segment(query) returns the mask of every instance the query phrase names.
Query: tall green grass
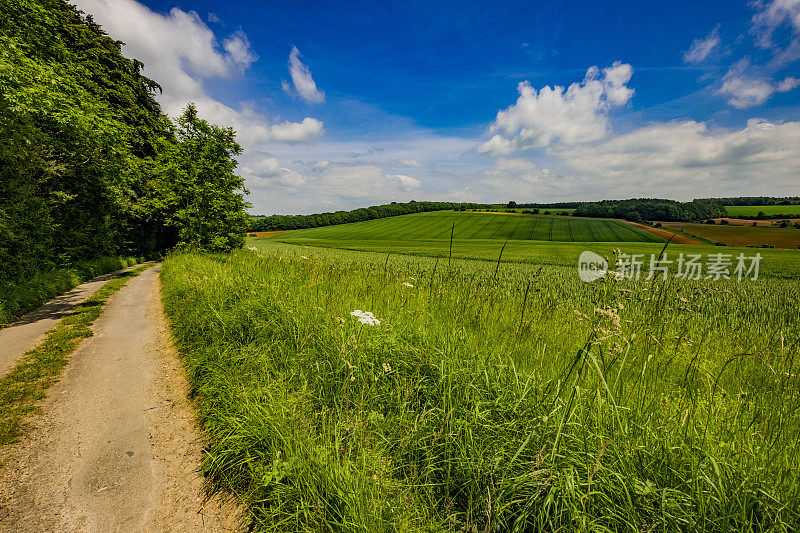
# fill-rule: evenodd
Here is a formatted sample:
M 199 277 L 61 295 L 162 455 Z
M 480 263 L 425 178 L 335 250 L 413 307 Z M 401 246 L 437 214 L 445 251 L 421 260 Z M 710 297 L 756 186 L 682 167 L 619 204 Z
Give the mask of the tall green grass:
M 509 265 L 453 261 L 385 256 L 380 261 L 353 253 L 316 257 L 308 250 L 288 254 L 286 245 L 259 253 L 244 251 L 228 256 L 181 254 L 170 256 L 163 266 L 164 300 L 180 350 L 185 356 L 210 442 L 202 468 L 212 483 L 235 493 L 245 502 L 254 530 L 267 531 L 791 531 L 800 519 L 798 312 L 800 288 L 794 280 L 771 279 L 746 282 L 579 282 L 574 267 Z M 349 313 L 357 309 L 373 312 L 382 324 L 365 326 Z
M 90 260 L 78 261 L 66 268 L 57 269 L 39 272 L 30 277 L 11 281 L 0 281 L 0 327 L 3 327 L 22 315 L 38 307 L 50 299 L 72 289 L 81 283 L 94 277 L 128 267 L 144 261 L 144 258 L 126 257 L 104 257 Z

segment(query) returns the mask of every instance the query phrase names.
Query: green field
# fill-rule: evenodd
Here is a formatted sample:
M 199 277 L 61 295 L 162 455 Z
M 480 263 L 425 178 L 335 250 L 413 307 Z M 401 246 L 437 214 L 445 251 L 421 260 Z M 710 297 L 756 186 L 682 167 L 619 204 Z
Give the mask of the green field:
M 232 491 L 245 505 L 253 531 L 793 531 L 800 522 L 800 337 L 800 267 L 797 250 L 762 250 L 764 275 L 755 281 L 631 281 L 579 282 L 575 266 L 578 252 L 587 247 L 603 253 L 618 245 L 513 241 L 507 247 L 523 246 L 529 262 L 493 262 L 298 246 L 258 237 L 247 241 L 251 249 L 228 255 L 176 254 L 163 267 L 164 300 L 179 348 L 185 356 L 210 442 L 202 468 L 212 484 Z M 661 244 L 623 243 L 623 251 L 658 252 Z M 361 325 L 353 310 L 372 312 L 381 324 Z M 668 247 L 668 251 L 719 252 L 716 247 Z M 496 253 L 503 242 L 483 240 L 475 247 Z M 396 241 L 370 241 L 396 247 Z
M 618 220 L 552 217 L 537 215 L 507 214 L 438 211 L 414 214 L 356 223 L 299 230 L 277 236 L 283 242 L 294 242 L 321 243 L 333 241 L 449 241 L 452 229 L 454 239 L 461 240 L 487 239 L 492 240 L 522 240 L 576 242 L 664 242 L 659 237 Z
M 767 215 L 777 215 L 800 216 L 800 205 L 767 205 L 765 206 L 725 206 L 726 210 L 731 217 L 744 216 L 756 216 L 760 211 Z

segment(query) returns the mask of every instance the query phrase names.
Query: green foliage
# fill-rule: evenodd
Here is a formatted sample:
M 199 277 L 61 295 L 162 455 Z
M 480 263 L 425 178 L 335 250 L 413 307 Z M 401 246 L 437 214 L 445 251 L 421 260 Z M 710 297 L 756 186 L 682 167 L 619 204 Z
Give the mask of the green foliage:
M 672 200 L 654 199 L 632 199 L 630 200 L 605 200 L 600 202 L 586 203 L 579 206 L 574 212 L 575 216 L 597 217 L 604 218 L 619 218 L 634 221 L 650 220 L 671 221 L 694 221 L 717 217 L 728 216 L 722 204 L 710 201 L 677 202 Z
M 36 308 L 57 295 L 65 293 L 81 283 L 97 276 L 125 268 L 144 261 L 145 257 L 101 257 L 93 259 L 78 261 L 69 267 L 44 271 L 39 271 L 30 276 L 11 282 L 0 282 L 0 327 L 3 327 L 25 313 Z
M 234 173 L 236 162 L 235 158 L 242 150 L 235 140 L 233 129 L 217 127 L 199 118 L 195 106 L 190 104 L 178 120 L 177 137 L 178 141 L 167 154 L 162 179 L 162 186 L 157 192 L 164 207 L 168 226 L 177 232 L 179 244 L 220 252 L 242 247 L 248 219 L 244 211 L 249 205 L 243 200 L 243 195 L 248 193 L 244 186 L 244 179 Z
M 238 240 L 230 234 L 241 229 L 244 205 L 241 199 L 203 203 L 207 198 L 198 198 L 198 206 L 188 205 L 194 198 L 185 191 L 230 183 L 236 152 L 233 133 L 202 123 L 194 114 L 194 133 L 211 137 L 205 141 L 186 137 L 186 123 L 175 129 L 154 98 L 158 85 L 141 74 L 142 63 L 123 57 L 120 43 L 107 36 L 98 25 L 64 0 L 10 0 L 4 3 L 0 24 L 0 281 L 6 282 L 85 259 L 122 254 L 142 255 L 176 246 L 183 236 L 193 243 L 219 250 L 236 246 Z M 185 190 L 174 193 L 185 203 L 178 207 L 158 199 L 158 195 L 168 195 L 175 177 Z M 207 146 L 197 164 L 203 168 L 192 168 L 188 159 L 204 141 Z M 202 217 L 215 217 L 213 222 L 203 221 Z M 222 214 L 223 208 L 237 211 Z
M 498 275 L 493 264 L 455 260 L 451 268 L 433 259 L 292 247 L 261 239 L 263 254 L 243 251 L 227 256 L 184 254 L 169 257 L 162 271 L 165 303 L 179 347 L 186 357 L 210 443 L 202 468 L 211 481 L 234 492 L 246 505 L 254 531 L 794 531 L 800 519 L 798 444 L 800 440 L 800 389 L 797 378 L 800 293 L 795 279 L 748 282 L 579 282 L 573 266 L 503 265 Z M 355 309 L 374 312 L 381 325 L 362 325 L 349 313 Z

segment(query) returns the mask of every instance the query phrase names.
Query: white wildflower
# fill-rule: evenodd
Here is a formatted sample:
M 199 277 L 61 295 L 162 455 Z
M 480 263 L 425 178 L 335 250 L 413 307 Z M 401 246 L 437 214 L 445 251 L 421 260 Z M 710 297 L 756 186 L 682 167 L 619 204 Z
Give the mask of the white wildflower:
M 359 310 L 353 310 L 350 314 L 358 318 L 359 322 L 362 324 L 373 326 L 374 325 L 380 325 L 380 321 L 370 312 L 367 312 Z
M 403 282 L 402 285 L 406 287 L 413 288 L 414 286 L 414 285 L 408 282 Z
M 300 258 L 304 260 L 307 260 L 308 258 L 307 256 L 303 255 L 301 255 Z
M 258 249 L 254 247 L 248 247 L 248 251 L 249 250 L 256 252 L 258 251 Z

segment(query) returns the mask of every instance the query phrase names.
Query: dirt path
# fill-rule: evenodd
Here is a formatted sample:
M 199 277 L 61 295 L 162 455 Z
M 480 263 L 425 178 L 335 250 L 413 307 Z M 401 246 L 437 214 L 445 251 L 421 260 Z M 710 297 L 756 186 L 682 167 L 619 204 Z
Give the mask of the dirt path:
M 198 473 L 202 444 L 187 393 L 184 371 L 170 341 L 160 299 L 159 265 L 137 276 L 112 298 L 94 326 L 94 336 L 84 341 L 71 358 L 61 381 L 50 389 L 40 417 L 34 417 L 21 442 L 0 451 L 0 531 L 30 532 L 37 531 L 233 531 L 239 522 L 235 506 L 214 500 L 203 502 L 203 480 Z
M 25 315 L 5 328 L 0 329 L 0 377 L 11 370 L 19 358 L 25 353 L 35 347 L 43 340 L 45 333 L 76 306 L 90 297 L 106 282 L 121 272 L 126 271 L 136 267 L 131 267 L 119 271 L 105 274 L 79 285 L 70 291 L 51 300 L 41 307 Z

